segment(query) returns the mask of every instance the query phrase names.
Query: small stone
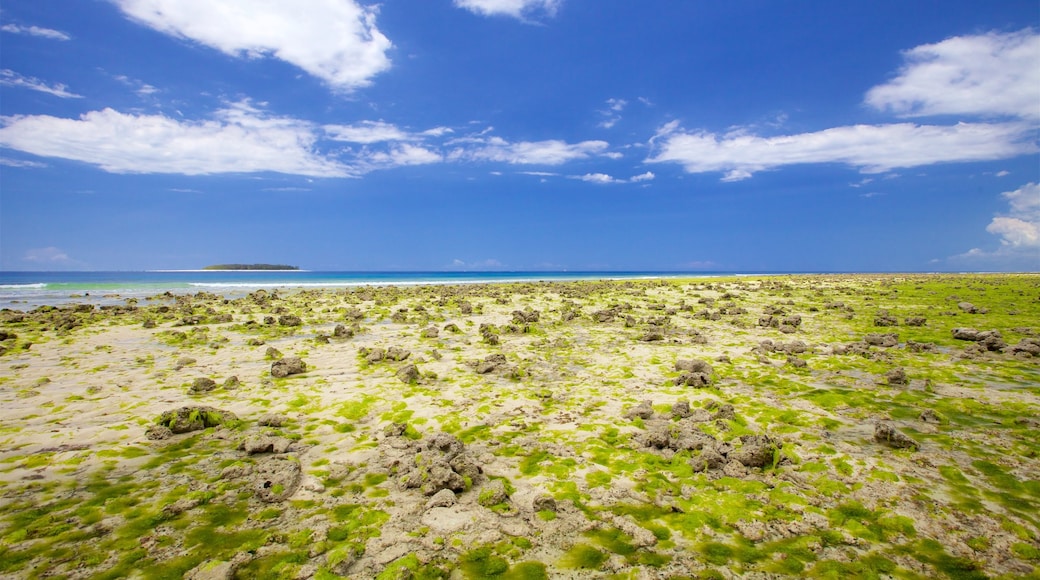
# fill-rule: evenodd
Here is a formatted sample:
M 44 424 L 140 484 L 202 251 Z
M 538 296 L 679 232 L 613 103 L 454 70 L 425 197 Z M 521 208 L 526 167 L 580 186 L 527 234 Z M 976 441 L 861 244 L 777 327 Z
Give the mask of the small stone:
M 919 448 L 918 443 L 912 439 L 896 429 L 891 424 L 884 422 L 878 422 L 875 427 L 874 439 L 879 442 L 898 449 L 906 448 L 916 450 Z
M 426 504 L 425 509 L 427 510 L 438 507 L 451 507 L 455 505 L 457 501 L 456 495 L 451 489 L 442 489 L 434 494 Z
M 260 426 L 264 426 L 277 428 L 281 427 L 289 420 L 283 415 L 273 413 L 269 413 L 260 417 L 256 423 Z
M 408 384 L 418 382 L 421 375 L 415 364 L 409 364 L 400 368 L 395 375 L 401 382 Z
M 897 386 L 902 385 L 906 385 L 908 381 L 905 371 L 901 368 L 897 368 L 890 371 L 886 375 L 886 380 L 889 385 Z
M 199 377 L 194 380 L 190 388 L 190 393 L 195 394 L 212 391 L 212 390 L 216 389 L 216 382 L 212 379 L 204 377 Z
M 532 503 L 533 510 L 537 512 L 546 511 L 556 512 L 558 508 L 556 501 L 552 496 L 543 494 L 535 497 Z
M 281 378 L 295 374 L 299 374 L 306 371 L 306 364 L 298 357 L 286 357 L 272 363 L 271 373 L 272 377 Z

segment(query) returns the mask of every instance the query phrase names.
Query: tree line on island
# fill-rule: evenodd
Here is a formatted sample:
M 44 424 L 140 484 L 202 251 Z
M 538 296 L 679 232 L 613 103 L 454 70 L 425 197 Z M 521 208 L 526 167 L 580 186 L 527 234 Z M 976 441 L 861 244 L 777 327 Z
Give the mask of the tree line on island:
M 299 270 L 298 266 L 275 264 L 218 264 L 216 265 L 210 265 L 203 268 L 205 270 Z

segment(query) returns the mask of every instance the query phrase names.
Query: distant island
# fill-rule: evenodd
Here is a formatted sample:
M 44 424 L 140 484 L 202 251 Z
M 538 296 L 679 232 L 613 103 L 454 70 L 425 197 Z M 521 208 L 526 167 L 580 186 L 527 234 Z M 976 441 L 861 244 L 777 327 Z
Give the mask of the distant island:
M 220 264 L 207 266 L 203 270 L 300 270 L 297 266 L 274 264 Z

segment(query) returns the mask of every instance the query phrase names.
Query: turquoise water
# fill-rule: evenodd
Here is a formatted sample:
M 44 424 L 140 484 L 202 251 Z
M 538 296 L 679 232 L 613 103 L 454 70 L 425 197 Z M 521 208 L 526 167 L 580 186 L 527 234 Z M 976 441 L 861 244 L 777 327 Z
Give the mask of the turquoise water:
M 417 272 L 323 272 L 301 271 L 149 271 L 145 272 L 0 272 L 0 308 L 26 310 L 42 305 L 61 305 L 71 303 L 119 304 L 130 298 L 144 298 L 164 293 L 187 294 L 203 291 L 233 297 L 260 289 L 346 288 L 365 286 L 486 283 L 495 282 L 595 280 L 606 279 L 633 279 L 724 275 L 722 272 Z

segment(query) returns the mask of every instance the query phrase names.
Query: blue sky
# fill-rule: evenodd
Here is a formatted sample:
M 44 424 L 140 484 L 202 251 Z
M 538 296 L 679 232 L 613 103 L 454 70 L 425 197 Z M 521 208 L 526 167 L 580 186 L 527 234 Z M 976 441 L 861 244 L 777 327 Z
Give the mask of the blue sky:
M 6 0 L 0 17 L 0 270 L 187 269 L 227 262 L 278 262 L 319 270 L 648 270 L 819 271 L 1040 270 L 1040 10 L 1034 0 L 633 2 L 618 0 L 388 0 L 380 4 L 344 0 Z

